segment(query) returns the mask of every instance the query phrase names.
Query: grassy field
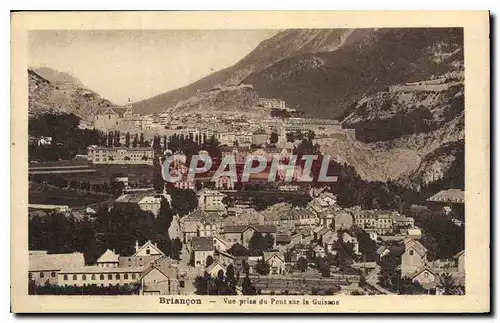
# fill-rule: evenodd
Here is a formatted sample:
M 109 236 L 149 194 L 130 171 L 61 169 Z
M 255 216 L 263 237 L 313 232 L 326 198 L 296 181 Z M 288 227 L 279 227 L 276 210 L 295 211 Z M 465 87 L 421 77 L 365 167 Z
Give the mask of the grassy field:
M 32 182 L 30 182 L 29 193 L 29 204 L 51 204 L 58 205 L 79 206 L 83 206 L 104 201 L 110 198 L 110 196 L 80 191 L 43 186 Z
M 109 183 L 111 176 L 116 173 L 119 173 L 129 177 L 129 181 L 137 181 L 142 180 L 145 178 L 149 180 L 153 180 L 153 167 L 148 165 L 94 165 L 90 167 L 96 170 L 95 172 L 81 173 L 76 172 L 74 173 L 61 173 L 56 175 L 68 181 L 81 181 L 88 182 L 91 184 L 101 184 L 107 182 Z

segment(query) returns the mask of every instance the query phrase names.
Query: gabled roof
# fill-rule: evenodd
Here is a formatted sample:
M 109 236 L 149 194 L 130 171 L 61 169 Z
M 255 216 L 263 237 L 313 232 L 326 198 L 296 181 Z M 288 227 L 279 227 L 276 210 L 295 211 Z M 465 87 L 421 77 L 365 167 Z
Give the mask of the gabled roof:
M 175 261 L 168 257 L 165 256 L 158 259 L 157 259 L 148 266 L 142 273 L 140 277 L 141 279 L 143 278 L 153 270 L 157 270 L 167 278 L 171 279 L 173 278 L 177 278 L 178 274 L 178 270 L 175 264 L 179 262 Z
M 438 276 L 435 271 L 426 266 L 425 266 L 413 274 L 408 278 L 413 279 L 422 273 L 426 271 L 428 271 L 434 275 L 434 276 Z
M 264 261 L 268 261 L 274 257 L 276 256 L 284 262 L 285 261 L 284 254 L 281 252 L 263 252 Z
M 222 238 L 218 236 L 214 236 L 211 238 L 216 239 L 221 242 L 221 243 L 225 245 L 229 244 L 229 242 L 228 242 Z
M 216 266 L 220 266 L 223 269 L 225 269 L 224 266 L 221 265 L 218 261 L 214 261 L 211 265 L 206 268 L 206 271 L 209 272 L 213 270 Z
M 163 256 L 165 256 L 165 254 L 154 244 L 150 240 L 148 241 L 136 251 L 134 255 L 136 255 L 140 252 L 148 247 L 155 250 L 156 251 Z
M 242 233 L 247 230 L 251 228 L 259 232 L 264 233 L 274 233 L 278 232 L 276 226 L 272 225 L 230 225 L 224 227 L 224 232 L 227 233 Z
M 405 251 L 411 248 L 413 249 L 422 256 L 423 256 L 426 254 L 427 250 L 419 241 L 412 239 L 405 239 L 404 243 L 405 249 Z
M 119 262 L 119 255 L 118 255 L 113 251 L 109 249 L 108 249 L 98 258 L 97 263 L 102 263 Z
M 449 189 L 447 190 L 443 190 L 432 196 L 432 197 L 428 198 L 428 201 L 437 202 L 458 203 L 464 204 L 465 200 L 464 191 L 459 189 Z

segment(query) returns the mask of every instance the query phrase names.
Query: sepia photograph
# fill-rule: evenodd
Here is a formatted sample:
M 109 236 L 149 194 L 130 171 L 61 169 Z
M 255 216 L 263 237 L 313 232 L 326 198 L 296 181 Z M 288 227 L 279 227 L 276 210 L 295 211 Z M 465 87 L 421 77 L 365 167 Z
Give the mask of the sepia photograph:
M 383 13 L 370 13 L 380 21 L 380 27 L 352 16 L 353 26 L 304 26 L 289 13 L 289 24 L 226 24 L 223 29 L 195 23 L 195 13 L 181 13 L 194 21 L 188 26 L 176 25 L 145 28 L 131 22 L 121 29 L 106 24 L 126 21 L 91 13 L 105 23 L 92 27 L 83 15 L 71 18 L 82 26 L 45 21 L 70 13 L 17 13 L 19 20 L 31 25 L 22 29 L 23 62 L 13 62 L 14 98 L 21 98 L 13 119 L 13 139 L 20 159 L 12 159 L 24 177 L 12 185 L 26 196 L 14 201 L 19 212 L 11 230 L 21 228 L 19 254 L 12 260 L 17 269 L 15 283 L 26 299 L 34 298 L 51 311 L 76 310 L 64 302 L 123 300 L 132 303 L 144 301 L 163 311 L 224 311 L 248 311 L 263 312 L 284 311 L 339 312 L 364 301 L 364 311 L 378 311 L 368 304 L 390 300 L 400 312 L 405 300 L 418 299 L 429 304 L 449 300 L 442 310 L 449 311 L 489 311 L 489 102 L 488 13 L 470 15 L 472 23 L 459 26 L 450 13 L 450 25 L 383 26 Z M 476 53 L 488 59 L 477 59 L 487 70 L 471 67 L 466 32 L 472 24 L 486 34 L 474 36 Z M 477 165 L 488 167 L 486 172 L 465 171 L 476 160 Z M 466 117 L 477 116 L 474 127 L 466 126 Z M 429 19 L 447 18 L 443 11 Z M 473 96 L 480 100 L 469 111 Z M 230 19 L 232 12 L 217 13 Z

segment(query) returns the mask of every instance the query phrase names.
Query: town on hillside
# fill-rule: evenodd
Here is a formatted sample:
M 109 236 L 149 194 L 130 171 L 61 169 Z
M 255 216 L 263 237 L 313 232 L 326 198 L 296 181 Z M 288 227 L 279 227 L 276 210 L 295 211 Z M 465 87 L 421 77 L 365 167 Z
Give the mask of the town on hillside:
M 214 82 L 194 90 L 190 87 L 173 99 L 162 101 L 162 95 L 134 104 L 121 89 L 122 106 L 105 100 L 66 73 L 57 73 L 48 68 L 29 69 L 29 119 L 28 166 L 29 184 L 28 209 L 29 222 L 27 286 L 32 295 L 465 295 L 465 222 L 463 102 L 463 47 L 453 35 L 461 31 L 383 29 L 342 32 L 341 40 L 357 36 L 331 51 L 330 37 L 298 37 L 305 43 L 288 55 L 274 52 L 252 66 L 244 60 L 225 72 L 232 75 L 222 84 Z M 326 83 L 345 68 L 353 73 L 327 86 L 314 85 L 309 74 L 313 69 Z M 395 52 L 401 32 L 419 39 L 407 53 Z M 387 65 L 373 72 L 370 57 L 384 51 L 384 56 L 372 60 Z M 245 173 L 256 157 L 263 163 L 259 172 Z M 201 156 L 209 157 L 212 165 L 192 175 L 202 165 Z M 365 32 L 380 41 L 358 44 Z M 287 41 L 300 31 L 289 30 L 290 37 L 271 37 L 272 41 Z M 358 54 L 370 46 L 381 46 L 370 50 L 370 55 Z M 308 57 L 322 48 L 327 51 L 318 56 Z M 371 173 L 388 175 L 381 179 L 370 177 Z M 376 72 L 382 75 L 366 80 L 365 76 Z M 353 53 L 361 58 L 352 63 Z

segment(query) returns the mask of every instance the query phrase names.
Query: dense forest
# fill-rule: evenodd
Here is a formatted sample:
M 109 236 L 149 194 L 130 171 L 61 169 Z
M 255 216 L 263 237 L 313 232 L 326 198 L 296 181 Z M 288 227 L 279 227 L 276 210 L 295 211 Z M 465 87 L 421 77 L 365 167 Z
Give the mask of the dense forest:
M 345 124 L 344 127 L 349 128 L 354 128 L 356 131 L 356 138 L 361 141 L 366 142 L 386 141 L 401 137 L 401 136 L 410 134 L 425 133 L 429 132 L 438 128 L 438 125 L 432 122 L 433 117 L 430 111 L 422 106 L 408 113 L 399 112 L 390 118 L 384 119 L 373 119 L 360 121 L 352 124 Z

